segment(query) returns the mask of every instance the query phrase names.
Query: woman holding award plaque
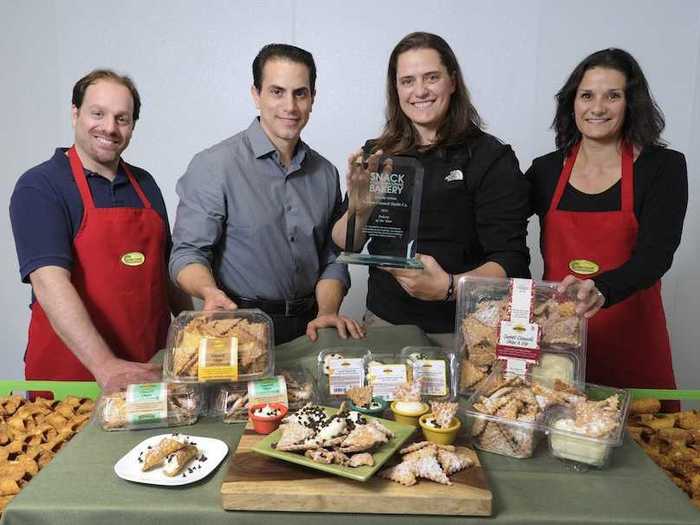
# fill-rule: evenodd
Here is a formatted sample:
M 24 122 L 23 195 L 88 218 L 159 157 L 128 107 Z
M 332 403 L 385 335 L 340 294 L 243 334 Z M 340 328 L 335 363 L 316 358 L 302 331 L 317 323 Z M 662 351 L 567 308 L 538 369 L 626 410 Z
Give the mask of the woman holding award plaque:
M 388 191 L 396 191 L 403 181 L 387 164 L 377 165 L 379 159 L 389 154 L 396 164 L 405 158 L 414 159 L 423 167 L 423 178 L 415 257 L 423 265 L 422 269 L 389 268 L 379 265 L 369 266 L 366 323 L 415 324 L 430 333 L 453 332 L 455 320 L 455 288 L 458 277 L 466 274 L 491 277 L 529 277 L 529 254 L 526 244 L 526 228 L 528 209 L 528 187 L 511 148 L 482 130 L 482 122 L 469 97 L 457 59 L 445 40 L 434 34 L 420 32 L 406 35 L 391 52 L 388 66 L 386 123 L 380 138 L 368 141 L 363 148 L 350 156 L 347 179 L 348 193 L 357 192 L 358 182 L 368 179 Z M 346 246 L 349 215 L 347 211 L 333 228 L 333 239 L 338 246 Z M 370 254 L 378 252 L 383 240 L 371 239 L 367 247 Z M 362 215 L 353 204 L 352 216 Z

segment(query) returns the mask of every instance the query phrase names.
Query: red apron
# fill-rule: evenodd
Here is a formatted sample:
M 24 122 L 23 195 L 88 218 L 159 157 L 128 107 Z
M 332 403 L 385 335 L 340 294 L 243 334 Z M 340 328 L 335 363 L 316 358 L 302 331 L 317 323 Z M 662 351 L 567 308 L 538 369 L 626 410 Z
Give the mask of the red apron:
M 670 346 L 661 294 L 660 279 L 650 288 L 636 292 L 622 302 L 600 310 L 588 323 L 588 340 L 586 366 L 587 382 L 626 388 L 675 388 Z M 559 203 L 570 178 L 580 144 L 572 149 L 564 165 L 549 209 L 543 221 L 543 239 L 544 279 L 558 282 L 570 273 L 579 278 L 590 278 L 623 265 L 631 256 L 637 239 L 638 223 L 634 212 L 633 153 L 631 145 L 624 145 L 622 153 L 621 206 L 620 211 L 594 212 L 581 212 L 558 210 Z M 569 268 L 570 261 L 578 259 L 595 262 L 599 267 L 598 272 L 588 275 L 578 275 Z
M 81 163 L 74 146 L 68 153 L 73 176 L 81 196 L 84 209 L 81 225 L 73 242 L 74 263 L 71 273 L 71 279 L 94 325 L 116 356 L 130 361 L 147 362 L 159 348 L 163 348 L 170 319 L 167 296 L 167 276 L 165 268 L 166 226 L 159 214 L 152 207 L 127 165 L 122 161 L 123 169 L 145 208 L 96 208 Z M 27 379 L 60 380 L 94 380 L 93 376 L 81 363 L 55 333 L 44 311 L 38 301 L 33 302 L 24 373 Z

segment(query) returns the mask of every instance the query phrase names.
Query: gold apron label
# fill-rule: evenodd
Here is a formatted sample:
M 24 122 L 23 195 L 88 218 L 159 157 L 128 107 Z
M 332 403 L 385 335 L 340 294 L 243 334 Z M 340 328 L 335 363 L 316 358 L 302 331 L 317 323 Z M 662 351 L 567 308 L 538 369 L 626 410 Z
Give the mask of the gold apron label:
M 140 252 L 129 252 L 122 255 L 121 260 L 122 263 L 127 266 L 138 266 L 142 265 L 145 261 L 145 255 Z
M 575 259 L 570 261 L 569 268 L 571 271 L 581 275 L 591 275 L 597 273 L 600 269 L 599 265 L 595 262 L 583 259 Z

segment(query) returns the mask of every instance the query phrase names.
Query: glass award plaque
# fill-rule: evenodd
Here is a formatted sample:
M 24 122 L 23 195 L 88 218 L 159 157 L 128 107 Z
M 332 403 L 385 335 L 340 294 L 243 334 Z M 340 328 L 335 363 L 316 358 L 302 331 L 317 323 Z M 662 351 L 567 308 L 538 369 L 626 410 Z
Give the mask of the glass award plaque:
M 347 228 L 345 248 L 336 261 L 343 263 L 418 269 L 423 269 L 423 264 L 415 258 L 424 171 L 420 162 L 413 158 L 390 156 L 372 156 L 366 161 L 352 165 L 348 183 L 349 189 Z

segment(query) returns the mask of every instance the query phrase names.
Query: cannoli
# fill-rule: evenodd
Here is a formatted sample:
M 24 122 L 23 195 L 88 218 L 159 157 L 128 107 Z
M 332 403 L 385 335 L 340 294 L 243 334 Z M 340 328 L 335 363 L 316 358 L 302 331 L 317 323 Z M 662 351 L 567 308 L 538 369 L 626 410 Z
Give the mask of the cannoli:
M 149 450 L 145 456 L 142 469 L 145 472 L 162 465 L 166 458 L 170 455 L 178 451 L 187 445 L 181 440 L 166 437 L 161 440 L 156 447 Z
M 165 475 L 172 477 L 176 476 L 184 469 L 187 464 L 199 455 L 199 451 L 197 447 L 193 445 L 187 445 L 168 457 L 163 471 Z

